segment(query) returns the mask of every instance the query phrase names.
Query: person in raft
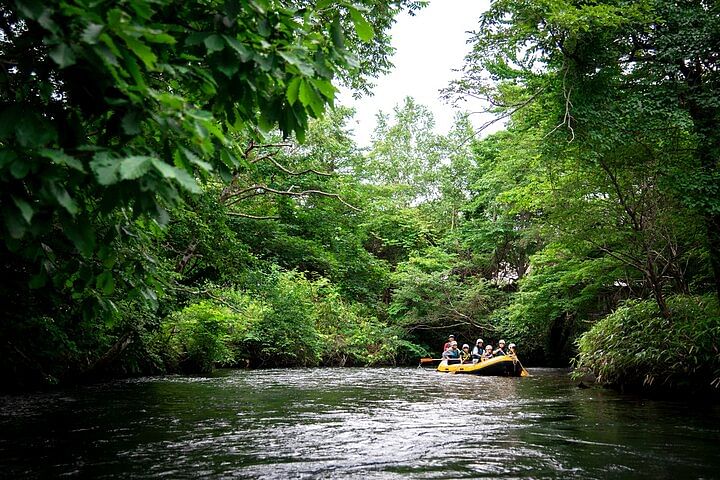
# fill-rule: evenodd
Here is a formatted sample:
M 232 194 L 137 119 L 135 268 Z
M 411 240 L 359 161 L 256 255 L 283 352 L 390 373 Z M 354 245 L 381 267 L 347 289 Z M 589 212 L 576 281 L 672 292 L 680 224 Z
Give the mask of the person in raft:
M 457 346 L 457 341 L 452 341 L 449 348 L 443 352 L 442 357 L 444 359 L 451 360 L 455 360 L 460 359 L 461 353 Z
M 470 348 L 468 344 L 463 344 L 460 354 L 461 363 L 469 363 L 471 360 L 472 356 L 470 350 Z
M 442 352 L 443 351 L 444 352 L 448 350 L 451 346 L 451 343 L 456 340 L 455 339 L 454 335 L 451 334 L 450 336 L 449 334 L 448 341 L 444 344 Z
M 514 343 L 510 343 L 508 346 L 508 355 L 512 355 L 517 356 L 516 346 Z
M 481 359 L 484 349 L 483 344 L 483 340 L 481 339 L 477 339 L 475 346 L 473 347 L 472 354 L 473 363 L 477 363 Z
M 505 342 L 502 338 L 498 343 L 498 347 L 493 353 L 494 356 L 502 356 L 506 355 L 505 348 Z
M 488 360 L 492 358 L 493 358 L 493 350 L 492 345 L 488 345 L 485 347 L 485 351 L 483 355 L 482 356 L 482 360 Z

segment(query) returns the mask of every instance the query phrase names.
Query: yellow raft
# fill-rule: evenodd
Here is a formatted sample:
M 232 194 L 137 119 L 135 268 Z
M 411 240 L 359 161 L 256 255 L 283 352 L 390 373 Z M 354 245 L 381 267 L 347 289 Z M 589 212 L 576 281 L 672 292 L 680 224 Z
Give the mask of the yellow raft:
M 519 360 L 513 355 L 505 355 L 503 356 L 498 356 L 488 360 L 481 361 L 477 363 L 454 363 L 448 364 L 447 360 L 442 361 L 437 368 L 438 372 L 461 374 L 468 374 L 494 376 L 504 376 L 525 377 L 530 375 L 523 367 Z

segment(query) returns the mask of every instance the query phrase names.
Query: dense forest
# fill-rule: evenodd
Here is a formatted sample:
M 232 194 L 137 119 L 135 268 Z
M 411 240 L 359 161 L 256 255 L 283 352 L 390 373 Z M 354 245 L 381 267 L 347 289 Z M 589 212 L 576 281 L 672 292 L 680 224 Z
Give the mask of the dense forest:
M 545 1 L 496 0 L 478 22 L 463 69 L 442 94 L 450 104 L 478 98 L 505 128 L 488 136 L 461 113 L 447 136 L 436 133 L 432 113 L 410 97 L 378 121 L 370 147 L 358 147 L 350 129 L 353 111 L 335 102 L 340 86 L 366 96 L 377 79 L 392 68 L 389 30 L 398 14 L 420 10 L 425 2 L 369 0 L 317 1 L 286 0 L 214 1 L 129 0 L 112 2 L 15 0 L 0 9 L 0 208 L 2 212 L 0 357 L 3 388 L 25 388 L 110 377 L 171 372 L 207 372 L 215 366 L 267 367 L 415 365 L 419 356 L 436 354 L 448 332 L 466 341 L 508 339 L 516 343 L 526 365 L 573 366 L 608 385 L 636 388 L 720 389 L 720 128 L 720 8 L 714 2 L 645 0 Z

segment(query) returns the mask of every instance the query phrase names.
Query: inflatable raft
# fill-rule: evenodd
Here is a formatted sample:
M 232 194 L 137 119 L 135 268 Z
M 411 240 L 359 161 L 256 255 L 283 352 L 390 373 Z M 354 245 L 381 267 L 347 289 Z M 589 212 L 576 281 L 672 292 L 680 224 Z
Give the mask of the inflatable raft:
M 481 361 L 477 363 L 450 363 L 446 360 L 441 361 L 437 368 L 438 372 L 461 374 L 486 375 L 489 376 L 503 376 L 524 377 L 530 375 L 523 367 L 519 360 L 513 355 L 506 355 L 504 356 L 498 356 L 488 360 Z

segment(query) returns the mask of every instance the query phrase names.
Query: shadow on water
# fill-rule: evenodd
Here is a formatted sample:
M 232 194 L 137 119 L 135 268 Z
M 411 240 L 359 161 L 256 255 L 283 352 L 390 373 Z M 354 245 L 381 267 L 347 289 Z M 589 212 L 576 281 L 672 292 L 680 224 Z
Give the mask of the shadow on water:
M 690 478 L 720 477 L 720 407 L 700 403 L 645 400 L 599 389 L 578 389 L 562 370 L 533 369 L 529 378 L 480 377 L 442 374 L 426 369 L 314 369 L 243 371 L 224 370 L 211 377 L 170 377 L 137 379 L 38 395 L 0 397 L 0 475 L 10 478 L 37 478 L 80 475 L 84 477 L 183 478 L 473 478 L 496 477 L 548 478 L 669 478 L 680 475 Z

